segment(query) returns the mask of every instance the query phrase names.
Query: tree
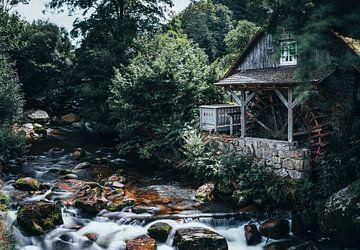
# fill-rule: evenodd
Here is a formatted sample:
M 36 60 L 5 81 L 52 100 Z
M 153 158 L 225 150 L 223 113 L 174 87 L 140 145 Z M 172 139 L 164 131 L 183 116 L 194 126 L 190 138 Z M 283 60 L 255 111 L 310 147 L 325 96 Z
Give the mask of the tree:
M 11 124 L 19 119 L 22 113 L 22 108 L 24 101 L 17 75 L 13 69 L 13 65 L 10 64 L 3 55 L 0 55 L 0 114 L 1 112 L 0 121 L 0 159 L 7 160 L 16 157 L 21 156 L 25 151 L 25 143 L 23 137 L 15 134 L 11 129 Z
M 52 8 L 62 8 L 66 6 L 71 10 L 80 9 L 87 13 L 91 13 L 86 18 L 75 21 L 72 35 L 77 36 L 81 35 L 83 38 L 80 48 L 76 51 L 76 58 L 73 79 L 77 97 L 81 107 L 82 115 L 85 118 L 103 124 L 110 124 L 108 117 L 108 106 L 106 101 L 110 94 L 109 87 L 114 76 L 114 67 L 119 67 L 122 65 L 127 65 L 134 52 L 130 50 L 134 40 L 140 33 L 153 33 L 162 27 L 162 22 L 165 18 L 165 16 L 172 4 L 172 0 L 151 0 L 147 1 L 129 0 L 74 0 L 70 1 L 62 0 L 54 0 L 48 5 Z
M 246 20 L 242 20 L 237 23 L 235 28 L 229 31 L 224 40 L 226 45 L 226 49 L 227 53 L 223 57 L 219 58 L 212 64 L 212 68 L 216 71 L 219 77 L 223 77 L 226 72 L 233 64 L 236 59 L 244 48 L 254 35 L 259 29 L 255 24 Z
M 120 137 L 119 150 L 125 154 L 132 153 L 143 158 L 170 158 L 175 156 L 181 142 L 181 133 L 186 123 L 192 121 L 197 115 L 197 106 L 219 100 L 221 95 L 215 91 L 213 85 L 208 83 L 209 74 L 206 54 L 186 37 L 170 32 L 165 34 L 159 34 L 147 42 L 148 37 L 138 40 L 142 48 L 128 66 L 122 70 L 118 70 L 112 84 L 112 96 L 109 101 L 114 119 L 117 123 L 117 130 Z
M 24 89 L 26 99 L 27 107 L 34 108 L 41 108 L 49 110 L 58 110 L 63 107 L 68 93 L 70 73 L 72 66 L 72 62 L 73 56 L 72 52 L 73 48 L 66 31 L 53 24 L 43 21 L 37 21 L 28 26 L 21 36 L 21 40 L 25 44 L 16 51 L 16 55 L 12 58 L 16 60 L 17 70 Z
M 224 5 L 228 7 L 232 12 L 235 20 L 248 20 L 255 23 L 260 26 L 264 25 L 267 21 L 271 10 L 268 5 L 266 0 L 214 0 L 215 3 L 219 3 Z
M 224 55 L 226 52 L 226 48 L 224 40 L 225 36 L 232 28 L 232 13 L 226 6 L 219 4 L 215 4 L 211 1 L 202 0 L 198 2 L 193 2 L 185 9 L 181 15 L 182 28 L 189 38 L 193 39 L 200 47 L 204 49 L 211 62 L 217 58 Z
M 13 69 L 13 65 L 9 64 L 7 60 L 6 60 L 4 56 L 0 55 L 0 110 L 1 116 L 0 121 L 0 125 L 4 125 L 4 124 L 13 122 L 20 117 L 22 112 L 22 108 L 24 103 L 24 99 L 21 91 L 21 87 L 16 73 Z

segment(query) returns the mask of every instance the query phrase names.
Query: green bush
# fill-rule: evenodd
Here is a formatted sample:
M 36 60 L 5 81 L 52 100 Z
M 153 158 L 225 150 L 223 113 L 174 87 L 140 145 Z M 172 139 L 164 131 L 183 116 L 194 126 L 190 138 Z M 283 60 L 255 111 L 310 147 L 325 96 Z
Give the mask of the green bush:
M 24 136 L 20 134 L 15 134 L 8 125 L 4 125 L 0 127 L 0 159 L 7 160 L 22 156 L 26 151 L 27 148 L 25 143 Z
M 17 120 L 21 116 L 22 112 L 23 100 L 23 96 L 21 92 L 21 87 L 18 80 L 16 72 L 12 69 L 12 65 L 8 63 L 6 59 L 0 55 L 0 114 L 1 112 L 0 121 L 0 159 L 6 160 L 20 156 L 25 152 L 25 144 L 24 137 L 13 133 L 11 128 L 11 124 Z
M 119 151 L 124 154 L 132 153 L 137 157 L 145 159 L 153 159 L 170 160 L 178 155 L 178 150 L 182 144 L 182 132 L 185 125 L 195 119 L 198 115 L 198 105 L 219 101 L 221 96 L 208 81 L 209 77 L 209 70 L 207 64 L 207 58 L 204 52 L 184 36 L 170 32 L 164 34 L 160 34 L 150 39 L 141 39 L 137 42 L 142 46 L 138 54 L 125 69 L 117 71 L 111 90 L 112 96 L 109 100 L 112 118 L 117 124 L 117 131 L 120 137 Z
M 5 123 L 12 122 L 19 118 L 22 112 L 22 108 L 24 103 L 23 95 L 22 94 L 21 89 L 16 72 L 12 69 L 12 65 L 0 54 L 0 115 L 1 113 L 0 120 L 0 125 L 3 125 Z

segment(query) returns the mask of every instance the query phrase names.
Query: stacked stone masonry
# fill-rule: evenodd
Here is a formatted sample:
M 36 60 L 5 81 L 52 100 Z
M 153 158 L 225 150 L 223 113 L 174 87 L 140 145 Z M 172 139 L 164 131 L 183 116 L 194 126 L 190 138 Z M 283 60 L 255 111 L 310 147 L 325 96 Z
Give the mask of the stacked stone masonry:
M 258 138 L 244 138 L 224 137 L 212 135 L 209 141 L 209 145 L 220 153 L 226 149 L 231 150 L 235 150 L 241 154 L 250 154 L 254 155 L 258 162 L 265 165 L 269 171 L 273 172 L 277 175 L 283 177 L 289 177 L 293 179 L 301 179 L 307 177 L 310 169 L 311 159 L 310 150 L 306 148 L 301 148 L 297 147 L 296 143 L 290 143 L 285 141 L 281 141 Z

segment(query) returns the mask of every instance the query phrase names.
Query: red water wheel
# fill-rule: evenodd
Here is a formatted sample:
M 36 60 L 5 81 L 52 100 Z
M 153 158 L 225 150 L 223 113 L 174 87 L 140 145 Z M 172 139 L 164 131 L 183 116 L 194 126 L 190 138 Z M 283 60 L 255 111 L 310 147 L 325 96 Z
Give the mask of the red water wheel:
M 287 140 L 287 127 L 288 123 L 287 116 L 287 109 L 283 103 L 279 99 L 275 93 L 269 92 L 261 92 L 254 98 L 253 102 L 248 105 L 247 110 L 247 133 L 249 136 L 263 138 L 282 140 Z M 298 142 L 300 146 L 307 147 L 311 150 L 313 160 L 324 152 L 324 148 L 326 145 L 326 137 L 330 134 L 327 133 L 323 114 L 316 108 L 310 108 L 309 105 L 300 105 L 294 108 L 293 120 L 294 136 L 294 140 Z

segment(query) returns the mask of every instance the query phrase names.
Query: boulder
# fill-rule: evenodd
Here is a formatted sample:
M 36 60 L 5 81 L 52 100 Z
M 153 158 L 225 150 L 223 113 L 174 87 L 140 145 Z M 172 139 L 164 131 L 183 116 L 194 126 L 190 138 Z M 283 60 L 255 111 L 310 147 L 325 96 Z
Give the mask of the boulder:
M 265 245 L 263 249 L 266 250 L 319 250 L 313 241 L 295 240 L 286 240 L 288 241 L 283 241 L 275 242 Z
M 46 111 L 41 110 L 38 110 L 31 112 L 28 114 L 28 119 L 29 117 L 32 121 L 42 123 L 48 122 L 50 119 L 50 117 Z
M 9 199 L 9 197 L 4 193 L 0 191 L 0 213 L 3 212 L 7 212 L 8 210 L 8 206 L 7 206 Z
M 118 197 L 113 199 L 108 203 L 107 208 L 110 211 L 121 211 L 126 207 L 130 207 L 135 205 L 136 201 L 135 199 L 127 197 L 122 197 L 124 196 L 120 194 Z
M 207 183 L 198 188 L 197 192 L 196 190 L 195 198 L 200 201 L 211 201 L 214 197 L 215 184 L 213 183 Z
M 83 162 L 78 164 L 73 168 L 76 170 L 89 168 L 91 165 L 89 162 Z
M 67 114 L 61 117 L 60 120 L 61 123 L 71 124 L 77 122 L 81 121 L 80 120 L 80 118 L 77 114 L 73 113 L 68 113 L 70 114 Z
M 272 218 L 266 221 L 260 225 L 259 230 L 262 235 L 268 238 L 277 239 L 279 239 L 284 238 L 288 236 L 290 232 L 290 225 L 289 220 Z
M 155 239 L 161 242 L 166 242 L 167 239 L 170 232 L 172 228 L 169 224 L 161 222 L 157 222 L 149 227 L 148 230 L 147 230 L 150 237 Z
M 77 160 L 85 156 L 86 155 L 86 151 L 81 148 L 76 148 L 73 153 L 73 157 Z
M 180 250 L 200 250 L 198 249 L 205 250 L 227 250 L 228 248 L 227 242 L 225 238 L 219 234 L 211 230 L 205 228 L 197 227 L 192 228 L 182 228 L 177 230 L 175 234 L 174 241 L 174 245 Z
M 327 200 L 323 208 L 323 212 L 319 214 L 319 218 L 318 220 L 321 231 L 325 234 L 331 237 L 335 238 L 339 238 L 357 241 L 360 241 L 359 237 L 360 233 L 360 180 L 358 180 L 353 183 L 347 187 L 342 189 L 331 196 Z
M 40 182 L 36 179 L 31 177 L 23 177 L 25 178 L 21 178 L 17 179 L 14 185 L 15 187 L 16 188 L 23 191 L 35 191 L 39 190 L 40 186 Z
M 28 233 L 32 235 L 40 235 L 49 230 L 54 229 L 58 225 L 63 224 L 63 221 L 61 212 L 61 208 L 57 205 L 50 202 L 44 201 L 39 201 L 34 203 L 21 205 L 18 211 L 17 216 L 17 220 L 20 227 Z
M 107 200 L 105 198 L 101 187 L 97 185 L 87 184 L 85 184 L 80 190 L 77 195 L 75 201 L 75 206 L 81 209 L 85 212 L 91 215 L 95 215 L 99 212 L 106 207 Z
M 146 237 L 141 237 L 136 239 L 127 241 L 126 246 L 126 250 L 155 250 L 157 249 L 156 245 L 156 241 L 154 239 L 144 236 Z
M 244 226 L 245 236 L 245 238 L 247 245 L 252 246 L 259 244 L 262 240 L 262 238 L 261 234 L 257 228 L 256 225 L 252 224 L 249 224 Z

